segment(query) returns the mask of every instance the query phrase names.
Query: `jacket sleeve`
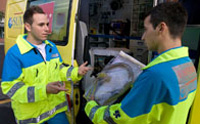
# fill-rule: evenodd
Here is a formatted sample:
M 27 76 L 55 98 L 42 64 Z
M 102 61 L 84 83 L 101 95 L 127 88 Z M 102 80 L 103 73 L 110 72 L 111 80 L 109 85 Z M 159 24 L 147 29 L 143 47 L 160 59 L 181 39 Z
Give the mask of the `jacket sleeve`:
M 58 54 L 58 58 L 59 56 L 58 60 L 59 64 L 58 62 L 59 72 L 59 73 L 61 81 L 69 81 L 71 80 L 75 82 L 81 80 L 82 78 L 82 76 L 79 76 L 78 73 L 78 67 L 72 67 L 74 66 L 64 64 L 60 54 L 55 44 L 53 43 L 51 44 L 54 44 L 53 49 L 54 53 Z
M 62 63 L 62 59 L 60 57 L 60 76 L 62 81 L 70 81 L 71 80 L 75 82 L 81 80 L 82 78 L 82 76 L 78 75 L 78 70 L 79 68 L 78 67 L 74 67 L 69 65 L 67 66 Z
M 150 122 L 152 123 L 151 117 L 152 115 L 155 120 L 159 120 L 159 115 L 154 115 L 157 112 L 153 112 L 151 111 L 156 102 L 157 97 L 159 93 L 160 87 L 159 85 L 154 85 L 153 81 L 154 82 L 161 80 L 159 78 L 155 78 L 155 76 L 149 76 L 149 74 L 154 75 L 151 73 L 142 73 L 138 78 L 134 84 L 132 88 L 122 101 L 121 103 L 105 106 L 100 106 L 94 101 L 90 101 L 86 104 L 85 109 L 85 111 L 87 115 L 95 124 L 125 124 L 134 123 L 136 124 L 141 123 L 145 123 L 145 124 Z
M 2 81 L 1 85 L 3 93 L 10 97 L 13 100 L 22 103 L 28 103 L 35 102 L 43 100 L 47 98 L 46 92 L 46 88 L 45 83 L 43 86 L 43 84 L 31 86 L 27 85 L 27 83 L 23 82 L 23 80 L 24 78 L 22 65 L 19 59 L 13 52 L 9 51 L 8 52 L 6 56 L 5 56 L 3 69 L 2 76 Z

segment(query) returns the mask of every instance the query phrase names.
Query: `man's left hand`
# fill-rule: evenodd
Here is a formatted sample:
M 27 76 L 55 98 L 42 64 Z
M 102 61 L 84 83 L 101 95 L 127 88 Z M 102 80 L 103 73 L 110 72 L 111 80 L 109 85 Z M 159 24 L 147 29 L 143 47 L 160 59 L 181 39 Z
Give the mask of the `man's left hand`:
M 87 61 L 81 65 L 80 66 L 78 72 L 79 75 L 84 76 L 89 70 L 93 70 L 91 69 L 93 68 L 86 66 L 88 62 Z

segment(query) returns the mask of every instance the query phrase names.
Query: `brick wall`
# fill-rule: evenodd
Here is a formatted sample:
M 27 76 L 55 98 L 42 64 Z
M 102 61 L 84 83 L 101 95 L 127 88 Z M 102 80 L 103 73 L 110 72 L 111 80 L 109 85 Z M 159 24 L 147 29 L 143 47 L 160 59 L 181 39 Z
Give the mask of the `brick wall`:
M 7 0 L 0 0 L 0 11 L 1 11 L 5 12 L 6 6 L 6 4 Z
M 1 45 L 0 43 L 0 80 L 2 75 L 2 70 L 4 57 L 4 45 Z

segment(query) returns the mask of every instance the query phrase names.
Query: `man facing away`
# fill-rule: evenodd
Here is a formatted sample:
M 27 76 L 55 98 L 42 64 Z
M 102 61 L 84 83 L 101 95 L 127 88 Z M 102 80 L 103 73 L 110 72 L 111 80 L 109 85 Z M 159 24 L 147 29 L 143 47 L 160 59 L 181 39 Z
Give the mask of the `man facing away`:
M 16 43 L 13 47 L 9 49 L 5 58 L 2 77 L 2 82 L 1 86 L 4 94 L 8 95 L 11 99 L 12 107 L 18 124 L 33 124 L 38 123 L 59 124 L 67 124 L 69 123 L 66 117 L 65 112 L 68 108 L 67 107 L 65 83 L 64 85 L 61 81 L 67 81 L 68 78 L 72 79 L 72 81 L 77 81 L 81 79 L 83 75 L 85 75 L 90 68 L 86 66 L 87 62 L 81 65 L 79 68 L 70 66 L 67 67 L 62 64 L 62 60 L 60 55 L 54 43 L 46 39 L 49 34 L 49 30 L 48 26 L 49 22 L 47 17 L 41 8 L 37 6 L 32 6 L 25 12 L 24 17 L 24 24 L 28 34 L 21 35 L 17 37 Z
M 168 2 L 170 3 L 164 3 L 157 6 L 152 9 L 145 18 L 144 23 L 145 30 L 142 38 L 145 42 L 149 50 L 156 51 L 160 54 L 150 62 L 147 66 L 143 68 L 143 72 L 141 74 L 134 83 L 130 91 L 121 102 L 112 105 L 104 106 L 100 106 L 94 101 L 89 101 L 86 105 L 85 109 L 86 113 L 92 121 L 96 124 L 165 124 L 185 124 L 187 119 L 188 113 L 193 101 L 196 92 L 197 80 L 197 76 L 196 71 L 192 62 L 188 56 L 188 47 L 181 47 L 181 38 L 184 31 L 185 26 L 187 22 L 187 14 L 185 10 L 180 3 Z

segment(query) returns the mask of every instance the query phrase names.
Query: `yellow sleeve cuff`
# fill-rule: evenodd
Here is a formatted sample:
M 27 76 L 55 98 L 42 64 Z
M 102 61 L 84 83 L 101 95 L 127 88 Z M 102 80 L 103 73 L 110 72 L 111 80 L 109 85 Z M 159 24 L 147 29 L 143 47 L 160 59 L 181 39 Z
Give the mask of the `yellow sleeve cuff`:
M 88 117 L 89 115 L 91 110 L 94 106 L 98 106 L 98 104 L 93 100 L 88 102 L 87 103 L 85 107 L 85 111 L 87 115 Z
M 71 73 L 71 75 L 72 81 L 76 81 L 74 82 L 81 80 L 83 76 L 78 75 L 78 70 L 79 68 L 78 67 L 74 67 L 74 68 Z

